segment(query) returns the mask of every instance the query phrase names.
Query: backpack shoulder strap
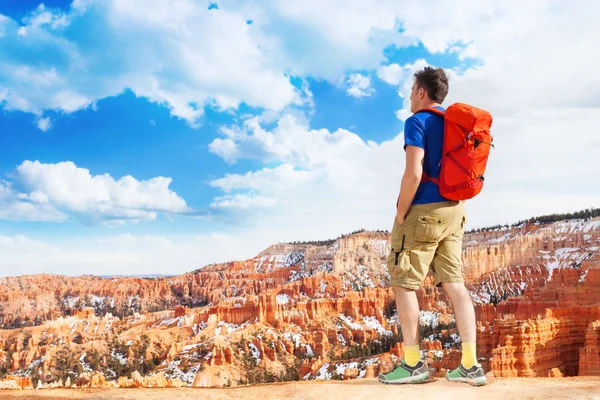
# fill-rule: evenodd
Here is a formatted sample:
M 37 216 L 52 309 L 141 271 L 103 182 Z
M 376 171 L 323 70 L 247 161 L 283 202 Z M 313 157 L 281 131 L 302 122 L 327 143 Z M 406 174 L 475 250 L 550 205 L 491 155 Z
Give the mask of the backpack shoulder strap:
M 445 116 L 445 112 L 437 109 L 435 108 L 424 108 L 418 110 L 413 114 L 416 114 L 422 112 L 430 112 L 439 115 L 443 117 Z

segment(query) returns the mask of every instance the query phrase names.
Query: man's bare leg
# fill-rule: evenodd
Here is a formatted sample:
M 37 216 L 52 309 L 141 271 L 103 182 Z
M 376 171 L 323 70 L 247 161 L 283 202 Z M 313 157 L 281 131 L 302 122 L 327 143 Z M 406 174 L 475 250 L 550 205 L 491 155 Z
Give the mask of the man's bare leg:
M 463 283 L 443 283 L 443 287 L 445 291 L 449 296 L 456 320 L 458 331 L 461 338 L 462 342 L 476 342 L 476 322 L 474 309 L 472 301 Z
M 420 312 L 415 291 L 395 286 L 393 286 L 399 321 L 403 336 L 404 348 L 404 360 L 394 370 L 379 376 L 379 381 L 383 383 L 399 384 L 412 383 L 418 383 L 430 378 L 430 373 L 426 365 L 421 359 L 419 348 L 419 320 Z
M 420 312 L 416 292 L 412 290 L 400 287 L 394 286 L 395 299 L 398 316 L 403 337 L 404 349 L 405 355 L 404 359 L 407 364 L 413 366 L 421 359 L 419 349 L 419 322 Z
M 483 385 L 487 383 L 484 371 L 477 362 L 476 349 L 476 321 L 474 309 L 471 299 L 463 283 L 444 283 L 443 286 L 451 301 L 454 312 L 458 330 L 460 336 L 462 341 L 462 352 L 461 365 L 454 370 L 448 372 L 446 376 L 447 380 L 457 382 L 465 382 L 474 385 Z

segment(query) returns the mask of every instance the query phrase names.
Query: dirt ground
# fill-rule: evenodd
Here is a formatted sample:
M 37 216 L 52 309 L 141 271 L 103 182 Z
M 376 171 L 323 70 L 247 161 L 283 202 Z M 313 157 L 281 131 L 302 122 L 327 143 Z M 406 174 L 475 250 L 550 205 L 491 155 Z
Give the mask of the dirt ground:
M 217 389 L 209 388 L 151 389 L 63 389 L 32 391 L 0 391 L 0 399 L 43 399 L 47 400 L 80 399 L 109 399 L 122 400 L 175 399 L 179 400 L 196 399 L 250 399 L 255 400 L 278 399 L 314 400 L 387 399 L 405 399 L 425 400 L 454 399 L 467 400 L 472 399 L 497 400 L 570 399 L 587 399 L 600 400 L 600 377 L 572 377 L 568 378 L 536 378 L 492 379 L 486 387 L 472 387 L 466 384 L 450 383 L 440 379 L 417 385 L 382 385 L 375 379 L 363 379 L 344 382 L 337 381 L 321 382 L 297 382 Z

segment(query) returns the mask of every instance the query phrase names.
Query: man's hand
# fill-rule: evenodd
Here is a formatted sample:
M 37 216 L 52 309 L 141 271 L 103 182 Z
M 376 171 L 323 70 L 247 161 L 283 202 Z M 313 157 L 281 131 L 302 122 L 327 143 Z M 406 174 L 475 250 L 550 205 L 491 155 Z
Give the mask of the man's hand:
M 397 221 L 399 225 L 401 225 L 403 224 L 405 220 L 405 216 L 397 213 L 396 216 L 396 221 Z

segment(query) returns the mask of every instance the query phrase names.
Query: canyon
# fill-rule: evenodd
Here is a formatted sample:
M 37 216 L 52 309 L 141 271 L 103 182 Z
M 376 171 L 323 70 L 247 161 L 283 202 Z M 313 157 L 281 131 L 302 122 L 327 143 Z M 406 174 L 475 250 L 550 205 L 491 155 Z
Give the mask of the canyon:
M 252 259 L 212 265 L 178 276 L 152 278 L 39 275 L 0 278 L 0 377 L 0 388 L 108 388 L 227 387 L 268 382 L 370 379 L 393 368 L 403 355 L 402 339 L 385 261 L 390 250 L 388 232 L 359 232 L 341 237 L 328 244 L 274 244 Z M 486 372 L 497 378 L 600 376 L 600 218 L 566 220 L 550 223 L 529 223 L 464 234 L 463 269 L 467 287 L 475 305 L 478 324 L 478 357 Z M 434 376 L 441 377 L 460 362 L 460 341 L 448 296 L 428 277 L 417 294 L 421 311 L 421 350 Z

